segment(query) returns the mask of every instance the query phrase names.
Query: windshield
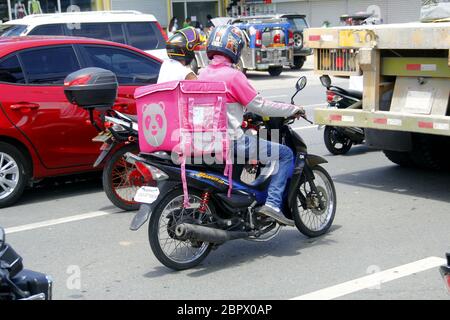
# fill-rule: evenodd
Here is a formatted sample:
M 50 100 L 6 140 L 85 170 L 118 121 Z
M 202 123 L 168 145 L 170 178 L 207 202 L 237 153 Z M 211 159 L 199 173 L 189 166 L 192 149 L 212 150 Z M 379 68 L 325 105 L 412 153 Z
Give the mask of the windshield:
M 290 24 L 292 25 L 294 29 L 299 31 L 309 27 L 308 26 L 306 20 L 302 18 L 292 18 L 294 19 L 289 19 Z
M 27 26 L 25 25 L 0 25 L 0 37 L 15 36 L 19 36 L 23 33 L 22 32 L 26 30 Z

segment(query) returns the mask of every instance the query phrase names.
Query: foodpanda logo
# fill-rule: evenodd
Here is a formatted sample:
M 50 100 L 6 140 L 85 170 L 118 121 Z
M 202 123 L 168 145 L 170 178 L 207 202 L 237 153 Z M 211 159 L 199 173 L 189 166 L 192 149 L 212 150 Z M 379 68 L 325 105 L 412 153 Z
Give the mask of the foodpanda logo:
M 154 147 L 160 146 L 164 141 L 166 136 L 167 130 L 167 121 L 164 109 L 164 105 L 160 104 L 150 104 L 144 106 L 142 118 L 144 123 L 144 135 L 146 140 L 148 144 Z

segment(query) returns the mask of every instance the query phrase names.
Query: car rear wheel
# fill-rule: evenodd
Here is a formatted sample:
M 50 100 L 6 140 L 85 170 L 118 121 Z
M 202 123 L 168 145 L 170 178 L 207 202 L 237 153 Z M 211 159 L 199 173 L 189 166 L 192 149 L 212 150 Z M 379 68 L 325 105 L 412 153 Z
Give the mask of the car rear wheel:
M 276 77 L 274 76 L 279 76 L 282 72 L 283 71 L 283 67 L 281 66 L 277 67 L 270 67 L 268 71 L 270 75 Z
M 20 150 L 8 143 L 0 142 L 0 208 L 2 208 L 10 206 L 17 202 L 21 196 L 30 178 L 29 169 L 29 164 L 26 158 Z

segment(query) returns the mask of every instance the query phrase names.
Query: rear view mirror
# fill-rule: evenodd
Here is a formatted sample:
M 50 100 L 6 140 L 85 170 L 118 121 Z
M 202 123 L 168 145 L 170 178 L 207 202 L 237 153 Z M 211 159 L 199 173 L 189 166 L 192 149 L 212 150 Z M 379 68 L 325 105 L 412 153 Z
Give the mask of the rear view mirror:
M 330 87 L 332 82 L 330 77 L 327 75 L 322 75 L 320 78 L 320 80 L 322 84 L 324 87 L 328 88 Z
M 2 250 L 5 243 L 5 233 L 4 229 L 0 227 L 0 251 Z
M 299 91 L 303 90 L 306 86 L 307 82 L 307 78 L 304 76 L 302 77 L 297 81 L 296 86 L 296 90 Z

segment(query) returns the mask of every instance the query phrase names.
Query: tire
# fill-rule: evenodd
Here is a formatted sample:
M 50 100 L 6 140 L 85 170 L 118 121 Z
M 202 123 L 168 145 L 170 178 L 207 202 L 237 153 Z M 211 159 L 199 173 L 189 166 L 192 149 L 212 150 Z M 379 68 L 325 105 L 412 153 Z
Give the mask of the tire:
M 434 151 L 435 147 L 434 148 L 435 140 L 430 136 L 422 134 L 413 134 L 412 138 L 413 144 L 413 149 L 410 154 L 410 156 L 413 162 L 417 167 L 428 170 L 441 170 L 443 166 L 442 165 L 439 160 L 439 156 L 436 155 Z
M 295 31 L 293 35 L 294 39 L 294 47 L 299 50 L 303 49 L 304 45 L 304 38 L 302 32 L 296 31 Z
M 392 162 L 400 166 L 405 167 L 414 167 L 414 163 L 411 158 L 409 152 L 402 152 L 386 150 L 383 150 L 384 155 Z
M 23 193 L 23 192 L 31 177 L 30 169 L 31 165 L 24 154 L 18 149 L 12 145 L 0 141 L 0 208 L 4 208 L 13 205 L 19 200 Z M 2 171 L 1 168 L 5 168 Z
M 344 136 L 337 131 L 335 127 L 326 126 L 324 133 L 324 142 L 326 147 L 328 151 L 334 155 L 342 155 L 348 153 L 354 143 L 348 138 Z M 341 148 L 337 147 L 338 144 L 341 144 L 343 146 Z
M 282 71 L 283 71 L 283 67 L 281 66 L 277 67 L 270 67 L 268 70 L 269 74 L 273 77 L 277 77 L 277 76 L 281 75 Z
M 133 211 L 139 209 L 140 204 L 134 201 L 133 198 L 139 187 L 143 185 L 140 173 L 130 164 L 126 162 L 123 156 L 128 152 L 138 153 L 138 148 L 137 144 L 130 144 L 124 146 L 119 149 L 108 159 L 104 168 L 102 178 L 103 184 L 103 188 L 109 200 L 117 207 L 125 211 Z M 128 190 L 118 190 L 117 186 L 121 186 L 121 182 L 124 189 L 128 188 Z
M 295 56 L 294 59 L 294 65 L 291 66 L 291 69 L 294 70 L 301 70 L 303 67 L 306 60 L 306 58 L 302 56 Z
M 180 189 L 175 189 L 167 194 L 165 198 L 158 204 L 152 214 L 150 219 L 148 233 L 149 241 L 152 251 L 158 260 L 164 265 L 169 268 L 178 271 L 193 268 L 203 261 L 208 255 L 212 248 L 212 244 L 206 243 L 197 243 L 195 248 L 193 243 L 189 241 L 182 241 L 174 239 L 169 232 L 173 232 L 177 224 L 170 228 L 160 227 L 160 220 L 167 209 L 172 203 L 176 204 L 180 203 L 180 209 L 183 201 L 183 191 Z M 159 237 L 159 231 L 161 230 L 166 231 L 168 237 L 161 240 L 161 241 L 165 241 L 164 245 L 169 241 L 175 241 L 175 250 L 178 248 L 180 243 L 183 242 L 187 245 L 191 244 L 191 247 L 198 249 L 198 256 L 191 260 L 185 261 L 178 261 L 174 258 L 170 258 L 162 247 Z M 189 192 L 190 199 L 195 198 L 200 201 L 201 196 L 200 192 L 190 191 Z M 208 203 L 208 210 L 212 213 L 214 213 L 214 208 L 211 202 Z M 170 217 L 168 223 L 170 223 Z M 173 207 L 177 208 L 178 206 Z
M 195 57 L 190 64 L 190 69 L 196 74 L 198 74 L 199 69 L 197 60 L 196 59 Z
M 319 166 L 316 166 L 310 169 L 313 171 L 315 178 L 314 182 L 317 183 L 319 179 L 325 182 L 326 186 L 316 185 L 320 190 L 318 191 L 326 191 L 327 196 L 326 203 L 326 215 L 322 225 L 318 228 L 314 229 L 307 225 L 307 222 L 312 221 L 304 216 L 302 219 L 302 212 L 310 211 L 309 216 L 316 221 L 314 217 L 319 215 L 313 211 L 318 209 L 313 209 L 307 208 L 306 210 L 301 206 L 300 197 L 300 192 L 308 199 L 308 195 L 305 189 L 309 184 L 305 180 L 301 185 L 299 189 L 296 204 L 293 209 L 293 216 L 296 227 L 301 233 L 311 238 L 321 236 L 328 232 L 333 223 L 336 211 L 337 200 L 335 187 L 331 177 L 323 167 Z

